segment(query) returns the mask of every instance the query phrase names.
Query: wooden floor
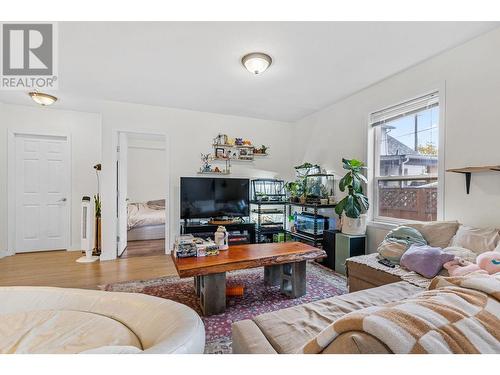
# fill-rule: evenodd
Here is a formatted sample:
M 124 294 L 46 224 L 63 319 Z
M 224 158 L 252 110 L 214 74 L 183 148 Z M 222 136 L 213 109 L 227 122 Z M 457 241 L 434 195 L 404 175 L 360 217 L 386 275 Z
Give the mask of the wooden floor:
M 37 286 L 75 287 L 76 288 L 97 289 L 99 285 L 130 280 L 148 279 L 165 276 L 177 275 L 176 271 L 170 256 L 165 254 L 148 256 L 142 256 L 85 264 L 74 262 L 79 257 L 83 255 L 79 252 L 53 251 L 51 252 L 43 252 L 18 254 L 0 259 L 0 286 L 26 285 Z
M 122 259 L 134 257 L 138 256 L 142 256 L 161 255 L 165 253 L 165 239 L 159 239 L 158 240 L 128 241 L 126 250 L 123 253 L 120 258 Z

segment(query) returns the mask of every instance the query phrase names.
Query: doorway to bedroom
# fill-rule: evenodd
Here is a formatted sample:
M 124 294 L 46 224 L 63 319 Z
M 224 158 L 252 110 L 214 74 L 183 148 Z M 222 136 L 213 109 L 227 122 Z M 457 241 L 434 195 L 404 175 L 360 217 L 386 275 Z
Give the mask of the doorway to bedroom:
M 165 254 L 165 240 L 168 227 L 167 212 L 168 170 L 166 150 L 166 140 L 164 135 L 132 132 L 118 132 L 117 162 L 117 214 L 118 218 L 117 239 L 117 256 L 123 258 Z

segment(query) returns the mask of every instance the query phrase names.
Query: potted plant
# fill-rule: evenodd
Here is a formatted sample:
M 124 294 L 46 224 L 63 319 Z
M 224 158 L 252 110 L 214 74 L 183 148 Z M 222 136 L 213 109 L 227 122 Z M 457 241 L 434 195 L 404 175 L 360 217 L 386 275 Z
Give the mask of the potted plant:
M 368 198 L 364 195 L 363 190 L 362 183 L 367 182 L 366 178 L 362 173 L 365 167 L 363 162 L 353 159 L 352 160 L 342 159 L 344 169 L 348 171 L 344 177 L 339 182 L 339 188 L 341 192 L 347 191 L 347 195 L 336 205 L 335 210 L 341 219 L 342 229 L 342 233 L 353 235 L 362 235 L 366 233 L 366 212 L 369 207 Z
M 291 203 L 292 202 L 296 202 L 298 201 L 299 191 L 299 183 L 295 181 L 290 181 L 292 182 L 288 182 L 285 186 L 286 191 L 289 193 Z

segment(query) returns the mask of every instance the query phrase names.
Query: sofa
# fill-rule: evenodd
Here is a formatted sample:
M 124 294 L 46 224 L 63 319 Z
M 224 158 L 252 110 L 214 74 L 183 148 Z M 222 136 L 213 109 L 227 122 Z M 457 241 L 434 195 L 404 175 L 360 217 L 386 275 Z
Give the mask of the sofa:
M 263 314 L 250 319 L 237 322 L 232 325 L 233 353 L 238 354 L 289 354 L 296 353 L 299 348 L 319 333 L 334 321 L 350 312 L 368 307 L 396 301 L 415 295 L 424 289 L 402 281 L 367 290 L 347 294 Z M 390 353 L 389 349 L 369 335 L 354 331 L 342 335 L 322 352 L 326 354 L 340 354 L 357 353 L 361 354 L 378 353 Z
M 141 294 L 47 287 L 0 287 L 0 353 L 104 353 L 108 354 L 121 353 L 203 353 L 205 344 L 205 332 L 203 323 L 195 311 L 184 305 L 168 300 Z
M 438 221 L 425 223 L 409 223 L 404 225 L 417 229 L 431 246 L 443 248 L 447 252 L 474 262 L 476 256 L 483 252 L 494 250 L 500 244 L 500 236 L 497 229 L 491 228 L 475 228 L 463 225 L 456 221 Z M 353 292 L 401 281 L 406 281 L 414 285 L 425 288 L 429 285 L 430 280 L 414 272 L 405 269 L 396 264 L 393 269 L 378 263 L 379 257 L 377 253 L 362 256 L 347 258 L 345 266 L 349 292 Z M 439 275 L 448 276 L 447 271 L 443 269 Z
M 326 328 L 347 314 L 361 309 L 379 307 L 388 303 L 400 302 L 421 294 L 430 285 L 430 280 L 397 266 L 393 269 L 379 264 L 376 253 L 348 259 L 346 265 L 349 290 L 348 294 L 264 314 L 245 320 L 234 323 L 232 327 L 233 337 L 233 354 L 288 354 L 295 353 Z M 425 238 L 430 245 L 445 248 L 449 247 L 449 251 L 454 254 L 474 256 L 483 251 L 493 250 L 499 243 L 500 237 L 495 229 L 479 229 L 461 226 L 455 221 L 412 224 Z M 322 350 L 322 354 L 388 354 L 392 352 L 388 347 L 374 337 L 359 330 L 345 331 Z M 446 272 L 442 272 L 445 277 Z

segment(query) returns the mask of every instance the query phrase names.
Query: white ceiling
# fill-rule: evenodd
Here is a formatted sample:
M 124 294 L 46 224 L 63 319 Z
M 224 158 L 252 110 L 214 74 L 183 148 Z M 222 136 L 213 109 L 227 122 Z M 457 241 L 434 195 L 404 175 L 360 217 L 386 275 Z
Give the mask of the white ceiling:
M 500 25 L 492 22 L 293 22 L 289 23 L 269 22 L 163 22 L 159 23 L 131 22 L 117 23 L 113 22 L 95 23 L 64 22 L 59 24 L 59 92 L 55 93 L 62 99 L 56 105 L 65 108 L 65 95 L 137 103 L 285 121 L 295 121 L 359 90 L 439 53 L 471 39 Z M 271 54 L 274 62 L 270 69 L 260 76 L 253 76 L 241 67 L 240 60 L 244 54 L 257 51 Z M 1 92 L 0 100 L 27 104 L 30 98 L 21 93 Z

